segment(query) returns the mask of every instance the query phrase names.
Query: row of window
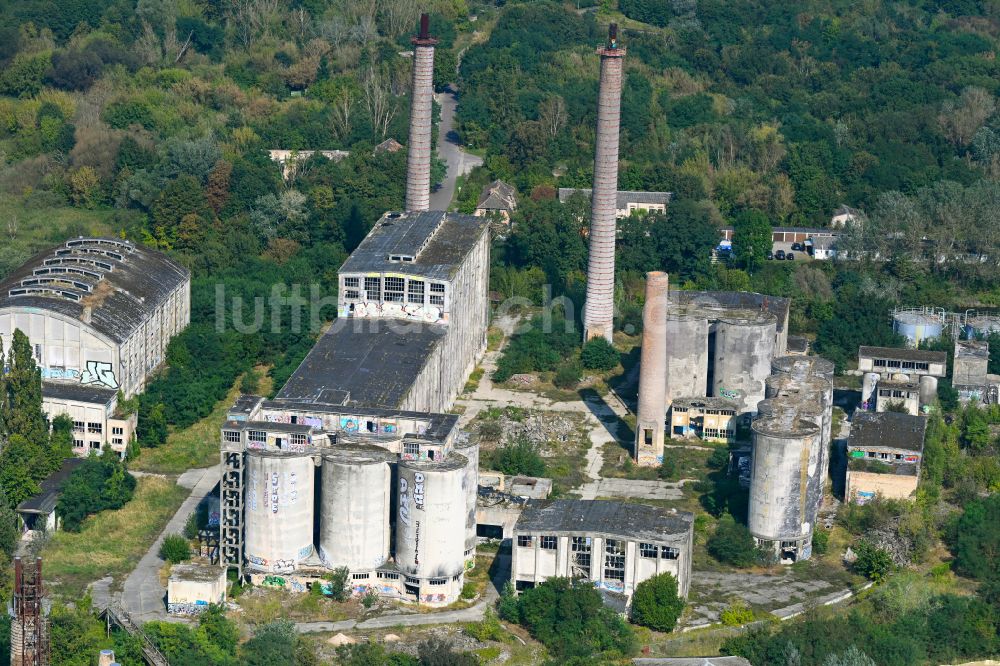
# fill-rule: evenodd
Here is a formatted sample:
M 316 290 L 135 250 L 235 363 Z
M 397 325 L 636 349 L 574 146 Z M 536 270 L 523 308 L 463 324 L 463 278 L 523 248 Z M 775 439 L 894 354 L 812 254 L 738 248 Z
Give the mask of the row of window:
M 378 571 L 376 573 L 377 578 L 388 580 L 399 580 L 400 574 L 394 572 Z M 434 586 L 442 586 L 448 583 L 448 578 L 433 578 L 428 580 L 428 584 Z M 369 580 L 371 575 L 368 571 L 361 573 L 353 573 L 351 577 L 354 580 Z M 405 582 L 412 585 L 419 585 L 419 580 L 407 577 Z M 462 575 L 455 575 L 452 580 L 459 581 Z
M 734 416 L 736 412 L 730 409 L 697 409 L 694 411 L 701 411 L 702 414 L 709 415 Z M 690 409 L 692 408 L 676 406 L 672 406 L 671 411 L 679 413 L 686 413 L 692 410 Z
M 735 433 L 734 429 L 727 429 L 705 428 L 703 431 L 703 437 L 730 438 L 734 437 Z
M 879 359 L 877 358 L 873 360 L 873 366 L 881 368 L 894 368 L 920 370 L 929 371 L 929 362 L 902 361 L 889 359 Z
M 363 300 L 376 302 L 380 301 L 416 304 L 421 305 L 425 303 L 425 281 L 395 277 L 364 277 Z M 362 300 L 362 292 L 360 278 L 356 277 L 344 277 L 344 294 L 345 300 Z M 428 301 L 431 305 L 444 306 L 445 283 L 431 282 L 428 287 L 430 294 Z
M 666 559 L 678 559 L 680 554 L 679 549 L 667 546 L 660 546 L 648 543 L 639 543 L 639 556 L 646 558 L 655 559 L 659 557 Z M 589 555 L 592 545 L 591 537 L 579 537 L 573 536 L 571 540 L 571 552 Z M 605 539 L 605 553 L 624 556 L 624 542 L 612 539 Z M 557 536 L 539 536 L 539 548 L 547 550 L 555 550 L 557 546 Z M 522 534 L 517 536 L 517 546 L 522 547 L 532 547 L 534 543 L 534 537 Z
M 905 391 L 890 389 L 879 389 L 879 396 L 882 397 L 906 398 L 910 397 L 910 391 Z

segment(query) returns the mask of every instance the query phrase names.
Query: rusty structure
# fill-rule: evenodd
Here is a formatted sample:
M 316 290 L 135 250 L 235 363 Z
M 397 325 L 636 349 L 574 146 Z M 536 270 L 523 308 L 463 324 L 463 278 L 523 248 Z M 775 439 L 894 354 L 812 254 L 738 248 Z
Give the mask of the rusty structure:
M 34 565 L 25 567 L 21 557 L 16 557 L 14 563 L 14 587 L 9 609 L 11 620 L 10 638 L 12 666 L 47 666 L 51 663 L 50 659 L 51 651 L 49 627 L 49 606 L 44 595 L 41 558 L 36 558 Z
M 409 137 L 407 161 L 407 175 L 405 207 L 406 211 L 428 211 L 430 206 L 430 192 L 432 137 L 433 78 L 435 46 L 439 41 L 429 35 L 429 18 L 427 14 L 421 14 L 419 34 L 411 40 L 414 46 Z
M 585 341 L 599 337 L 612 341 L 614 305 L 615 251 L 618 179 L 620 115 L 624 57 L 627 51 L 618 41 L 617 24 L 610 24 L 607 44 L 596 50 L 601 59 L 595 156 L 586 297 L 583 320 Z
M 655 466 L 662 463 L 664 446 L 666 409 L 664 375 L 666 371 L 667 346 L 666 335 L 666 319 L 668 304 L 668 275 L 663 272 L 648 272 L 647 276 L 643 317 L 643 337 L 642 341 L 635 445 L 634 450 L 636 461 L 641 465 Z

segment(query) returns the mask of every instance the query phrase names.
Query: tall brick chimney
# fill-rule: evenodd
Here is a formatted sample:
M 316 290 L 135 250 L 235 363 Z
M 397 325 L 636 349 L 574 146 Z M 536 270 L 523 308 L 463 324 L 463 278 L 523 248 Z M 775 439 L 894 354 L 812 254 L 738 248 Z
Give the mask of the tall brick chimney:
M 668 302 L 668 275 L 663 272 L 648 272 L 647 276 L 643 317 L 643 332 L 641 350 L 636 436 L 634 454 L 638 464 L 654 466 L 662 462 L 665 432 L 666 404 L 666 388 L 664 380 L 667 356 L 666 321 Z
M 429 19 L 427 14 L 421 14 L 419 34 L 411 40 L 414 45 L 410 121 L 407 162 L 407 173 L 405 211 L 429 211 L 430 201 L 430 170 L 431 164 L 434 48 L 438 41 L 429 35 Z
M 589 238 L 589 254 L 586 297 L 584 309 L 584 341 L 601 336 L 612 341 L 613 325 L 616 222 L 620 115 L 623 63 L 626 50 L 618 43 L 617 24 L 611 24 L 607 44 L 596 51 L 601 59 L 591 224 Z

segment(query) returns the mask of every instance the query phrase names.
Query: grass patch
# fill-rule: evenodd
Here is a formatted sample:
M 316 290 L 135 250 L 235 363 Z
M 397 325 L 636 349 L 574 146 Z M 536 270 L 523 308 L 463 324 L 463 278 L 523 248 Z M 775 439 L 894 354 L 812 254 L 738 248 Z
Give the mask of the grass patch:
M 353 599 L 346 602 L 337 602 L 327 598 L 308 593 L 291 593 L 285 590 L 260 587 L 255 588 L 239 597 L 239 605 L 243 612 L 238 617 L 254 624 L 263 624 L 280 619 L 288 619 L 300 622 L 323 621 L 339 621 L 360 616 L 361 608 L 359 601 Z
M 69 238 L 81 235 L 114 235 L 110 220 L 115 211 L 87 210 L 61 206 L 37 205 L 25 205 L 23 198 L 7 195 L 0 195 L 0 217 L 3 221 L 0 249 L 0 277 L 4 276 L 36 253 L 51 246 L 64 242 Z M 12 223 L 13 229 L 8 229 L 8 222 Z
M 495 326 L 493 327 L 489 327 L 487 331 L 487 351 L 491 352 L 493 351 L 497 351 L 502 347 L 505 337 L 503 330 Z
M 131 468 L 142 471 L 170 474 L 179 474 L 190 468 L 203 468 L 219 463 L 220 433 L 227 412 L 241 392 L 239 378 L 225 398 L 217 404 L 209 415 L 185 429 L 171 431 L 165 444 L 159 447 L 142 449 L 139 457 L 130 464 Z
M 155 477 L 140 477 L 133 499 L 120 510 L 106 511 L 86 519 L 80 533 L 55 532 L 40 554 L 45 560 L 46 577 L 56 595 L 66 599 L 79 599 L 88 584 L 110 574 L 119 583 L 148 549 L 190 492 L 171 480 Z
M 463 390 L 466 393 L 473 393 L 478 389 L 480 382 L 486 371 L 481 367 L 476 367 L 472 372 Z

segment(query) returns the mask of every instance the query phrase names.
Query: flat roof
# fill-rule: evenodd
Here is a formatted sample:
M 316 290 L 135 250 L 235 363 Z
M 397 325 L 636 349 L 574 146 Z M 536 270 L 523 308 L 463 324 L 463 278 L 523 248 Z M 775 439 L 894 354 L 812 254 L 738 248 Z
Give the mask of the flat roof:
M 357 417 L 408 419 L 427 422 L 427 430 L 423 433 L 401 433 L 406 437 L 412 437 L 430 440 L 444 440 L 454 430 L 459 417 L 455 414 L 421 412 L 387 408 L 370 407 L 365 405 L 351 406 L 337 406 L 292 400 L 277 399 L 273 400 L 265 400 L 262 405 L 262 409 L 273 410 L 287 410 Z M 366 433 L 361 432 L 349 434 L 344 434 L 338 431 L 338 439 L 367 439 Z
M 353 318 L 338 320 L 318 341 L 275 397 L 280 400 L 336 406 L 357 406 L 399 409 L 435 347 L 443 338 L 446 327 L 434 324 L 388 322 L 376 319 Z
M 751 292 L 704 291 L 669 289 L 668 294 L 669 305 L 668 313 L 675 308 L 680 307 L 697 309 L 707 314 L 713 311 L 738 310 L 772 312 L 777 318 L 778 331 L 786 331 L 791 302 L 789 298 L 780 297 Z
M 84 463 L 86 459 L 74 457 L 63 460 L 61 468 L 51 474 L 39 484 L 40 490 L 36 495 L 21 502 L 16 509 L 18 513 L 26 513 L 48 515 L 55 509 L 61 489 L 74 470 Z
M 641 203 L 650 204 L 661 204 L 665 205 L 669 203 L 672 197 L 672 192 L 632 191 L 617 191 L 616 206 L 619 209 L 625 209 L 629 203 L 637 204 Z M 569 198 L 578 193 L 588 198 L 592 197 L 592 189 L 588 188 L 559 188 L 558 193 L 559 202 L 565 203 Z
M 90 308 L 90 326 L 113 341 L 122 342 L 147 320 L 169 294 L 191 277 L 188 270 L 161 253 L 121 239 L 80 237 L 35 255 L 0 283 L 0 310 L 8 308 L 34 308 L 56 312 L 71 318 L 84 320 L 86 308 Z
M 216 582 L 225 575 L 225 568 L 218 566 L 193 563 L 185 564 L 184 563 L 171 565 L 169 579 L 175 581 Z
M 899 348 L 868 346 L 859 346 L 859 358 L 885 358 L 904 361 L 915 361 L 933 363 L 947 363 L 947 352 Z
M 65 400 L 98 405 L 106 407 L 115 399 L 117 394 L 114 390 L 103 388 L 96 384 L 82 384 L 77 382 L 42 381 L 42 397 L 57 400 Z
M 588 533 L 603 533 L 624 538 L 659 541 L 669 537 L 687 533 L 692 529 L 694 517 L 692 513 L 675 511 L 649 505 L 605 500 L 581 500 L 560 499 L 556 500 L 528 500 L 515 526 L 515 532 L 520 531 L 581 534 Z
M 899 449 L 917 452 L 922 452 L 926 428 L 926 417 L 893 412 L 866 412 L 856 411 L 852 422 L 848 448 L 876 448 Z
M 481 217 L 438 211 L 405 212 L 386 212 L 340 269 L 340 274 L 397 273 L 423 276 L 431 279 L 450 280 L 483 235 L 488 232 L 489 221 Z M 390 261 L 390 256 L 411 257 L 412 261 Z
M 955 346 L 955 356 L 968 357 L 974 357 L 984 359 L 988 359 L 989 353 L 989 344 L 987 341 L 973 340 L 957 340 Z
M 672 406 L 688 408 L 723 409 L 739 410 L 739 404 L 735 401 L 722 397 L 679 397 L 672 400 Z

